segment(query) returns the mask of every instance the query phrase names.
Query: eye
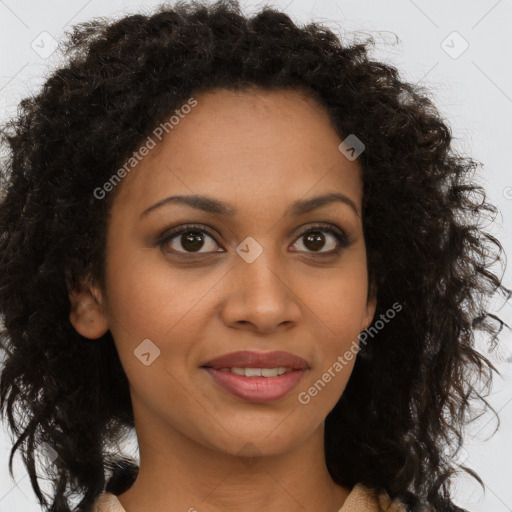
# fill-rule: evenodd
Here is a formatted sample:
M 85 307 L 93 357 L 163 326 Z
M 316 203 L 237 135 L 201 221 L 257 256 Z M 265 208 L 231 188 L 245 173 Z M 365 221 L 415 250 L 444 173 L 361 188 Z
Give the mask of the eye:
M 168 232 L 158 241 L 158 245 L 166 252 L 170 247 L 170 251 L 180 254 L 186 254 L 220 252 L 225 252 L 214 249 L 219 246 L 215 241 L 214 236 L 206 226 L 200 225 L 185 225 Z M 341 248 L 345 248 L 350 245 L 350 239 L 342 230 L 324 225 L 314 225 L 309 227 L 299 235 L 298 240 L 304 239 L 302 245 L 306 250 L 294 248 L 291 252 L 306 252 L 317 253 L 325 255 L 331 255 L 337 253 Z M 321 251 L 326 245 L 331 246 L 331 250 Z M 322 233 L 328 233 L 327 237 Z
M 295 252 L 306 252 L 318 253 L 327 255 L 331 255 L 338 252 L 340 248 L 345 248 L 350 245 L 350 241 L 347 235 L 343 231 L 322 225 L 315 225 L 317 226 L 310 227 L 299 235 L 298 240 L 304 240 L 302 244 L 307 250 L 295 249 Z M 321 251 L 319 250 L 324 248 L 326 244 L 331 246 L 331 250 Z M 328 233 L 328 237 L 324 237 L 323 233 Z
M 213 237 L 205 226 L 190 225 L 186 225 L 167 233 L 164 238 L 159 244 L 164 251 L 166 247 L 170 247 L 172 251 L 184 254 L 190 253 L 191 254 L 201 252 L 205 253 L 212 252 L 222 252 L 220 251 L 214 251 L 216 244 Z M 200 251 L 203 247 L 207 247 L 205 251 Z M 214 243 L 208 243 L 208 238 Z M 180 247 L 185 250 L 180 250 Z

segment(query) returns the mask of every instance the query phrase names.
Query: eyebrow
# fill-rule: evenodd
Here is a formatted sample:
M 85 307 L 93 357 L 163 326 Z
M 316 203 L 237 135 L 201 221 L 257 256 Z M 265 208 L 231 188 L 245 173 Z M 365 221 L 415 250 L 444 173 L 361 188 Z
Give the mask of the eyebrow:
M 237 214 L 237 209 L 230 205 L 222 201 L 203 195 L 179 195 L 167 197 L 159 201 L 142 212 L 140 217 L 144 217 L 151 212 L 159 208 L 169 204 L 182 204 L 205 212 L 232 217 Z M 359 210 L 354 202 L 348 197 L 340 193 L 328 193 L 320 196 L 295 201 L 287 210 L 286 214 L 290 214 L 298 216 L 335 202 L 339 202 L 350 207 L 357 216 L 360 216 Z

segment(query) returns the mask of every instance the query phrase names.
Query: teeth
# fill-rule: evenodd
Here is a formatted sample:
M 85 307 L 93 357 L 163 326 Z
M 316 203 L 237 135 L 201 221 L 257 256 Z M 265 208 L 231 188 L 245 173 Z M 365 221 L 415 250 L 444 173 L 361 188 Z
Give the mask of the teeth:
M 239 375 L 249 377 L 275 377 L 294 371 L 290 368 L 281 367 L 273 368 L 249 368 L 233 367 L 231 368 L 222 368 L 219 370 L 230 372 Z

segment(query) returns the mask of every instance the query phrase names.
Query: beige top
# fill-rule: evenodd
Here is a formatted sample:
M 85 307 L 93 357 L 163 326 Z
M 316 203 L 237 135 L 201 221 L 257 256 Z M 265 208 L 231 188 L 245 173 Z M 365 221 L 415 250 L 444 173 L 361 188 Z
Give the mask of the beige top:
M 378 495 L 371 489 L 366 487 L 361 484 L 357 484 L 352 490 L 338 512 L 406 512 L 405 506 L 399 502 L 390 500 L 389 496 L 385 494 Z M 117 498 L 114 494 L 104 491 L 93 504 L 92 512 L 126 512 Z

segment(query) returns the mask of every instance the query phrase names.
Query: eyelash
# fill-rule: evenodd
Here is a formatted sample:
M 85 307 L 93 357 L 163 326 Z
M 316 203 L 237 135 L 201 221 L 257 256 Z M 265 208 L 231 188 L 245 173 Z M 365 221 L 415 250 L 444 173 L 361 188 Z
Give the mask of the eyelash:
M 324 252 L 306 251 L 306 254 L 312 254 L 316 256 L 330 256 L 339 254 L 340 250 L 348 247 L 351 243 L 351 239 L 345 232 L 337 230 L 324 224 L 314 224 L 299 234 L 296 239 L 297 240 L 310 233 L 319 231 L 326 232 L 334 236 L 338 243 L 338 247 L 330 251 Z M 157 244 L 163 251 L 165 245 L 178 236 L 188 232 L 197 232 L 206 234 L 218 244 L 213 234 L 206 226 L 199 224 L 190 224 L 179 227 L 167 232 L 157 240 Z M 177 251 L 171 248 L 171 252 L 180 256 L 191 257 L 208 254 L 209 253 L 197 253 L 182 251 Z M 296 251 L 299 253 L 305 251 Z

